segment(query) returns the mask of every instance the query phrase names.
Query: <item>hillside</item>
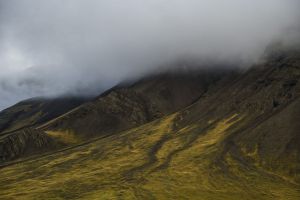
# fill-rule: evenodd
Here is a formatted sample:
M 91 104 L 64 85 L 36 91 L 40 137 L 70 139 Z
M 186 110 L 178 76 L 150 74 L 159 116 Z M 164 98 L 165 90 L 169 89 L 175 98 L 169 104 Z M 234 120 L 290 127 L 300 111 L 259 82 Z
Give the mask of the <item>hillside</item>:
M 300 198 L 300 139 L 299 135 L 300 125 L 300 52 L 294 51 L 277 53 L 264 62 L 254 66 L 244 73 L 223 75 L 208 84 L 201 78 L 187 78 L 186 85 L 176 79 L 159 78 L 117 89 L 108 92 L 98 98 L 38 127 L 39 131 L 58 136 L 70 135 L 82 138 L 92 135 L 95 139 L 54 153 L 5 166 L 0 169 L 2 180 L 0 184 L 0 199 L 176 199 L 288 199 L 295 200 Z M 67 141 L 71 137 L 64 137 Z
M 46 122 L 61 115 L 85 102 L 86 100 L 85 98 L 71 97 L 64 98 L 52 98 L 54 99 L 37 98 L 29 99 L 21 102 L 15 105 L 0 112 L 0 135 L 2 135 L 6 132 L 10 132 L 26 127 L 36 126 Z
M 76 107 L 88 100 L 87 98 L 71 97 L 51 98 L 53 99 L 38 98 L 28 99 L 17 104 L 0 112 L 0 163 L 6 162 L 27 156 L 44 153 L 55 149 L 62 148 L 65 144 L 52 138 L 42 131 L 36 129 L 36 127 L 50 120 L 55 118 Z
M 232 74 L 232 70 L 216 72 L 208 70 L 201 70 L 194 73 L 184 71 L 180 71 L 183 73 L 160 73 L 155 75 L 147 76 L 138 80 L 120 84 L 93 99 L 69 98 L 47 99 L 32 99 L 21 102 L 3 111 L 0 117 L 4 130 L 0 139 L 0 163 L 4 163 L 29 156 L 49 152 L 84 142 L 99 136 L 108 135 L 144 124 L 171 113 L 182 109 L 196 100 L 209 89 L 207 88 L 220 80 L 222 76 Z M 50 141 L 39 145 L 31 145 L 40 142 L 35 140 Z M 32 132 L 38 134 L 33 134 L 35 137 L 30 136 Z
M 193 74 L 187 73 L 178 74 L 180 73 L 169 74 L 163 73 L 156 75 L 143 78 L 130 84 L 119 85 L 101 95 L 96 99 L 85 104 L 39 127 L 39 129 L 58 135 L 66 133 L 74 135 L 82 140 L 97 136 L 106 135 L 136 127 L 182 109 L 197 100 L 200 96 L 206 92 L 209 86 L 220 80 L 223 75 L 230 72 L 217 73 L 205 70 Z

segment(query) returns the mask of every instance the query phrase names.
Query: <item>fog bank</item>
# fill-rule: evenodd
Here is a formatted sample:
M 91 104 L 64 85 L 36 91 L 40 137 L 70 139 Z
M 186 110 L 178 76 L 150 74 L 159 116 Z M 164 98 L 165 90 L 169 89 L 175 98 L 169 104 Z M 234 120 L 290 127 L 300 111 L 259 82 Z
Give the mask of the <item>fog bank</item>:
M 125 79 L 145 74 L 160 69 L 157 67 L 177 60 L 189 58 L 201 60 L 212 60 L 222 63 L 238 63 L 246 66 L 258 59 L 266 48 L 271 42 L 279 40 L 289 44 L 294 44 L 299 38 L 299 14 L 300 2 L 296 0 L 230 0 L 226 1 L 212 0 L 125 0 L 53 0 L 49 1 L 31 0 L 0 0 L 0 110 L 22 99 L 37 96 L 51 96 L 60 95 L 65 93 L 86 95 L 98 93 Z M 167 65 L 171 70 L 173 65 Z

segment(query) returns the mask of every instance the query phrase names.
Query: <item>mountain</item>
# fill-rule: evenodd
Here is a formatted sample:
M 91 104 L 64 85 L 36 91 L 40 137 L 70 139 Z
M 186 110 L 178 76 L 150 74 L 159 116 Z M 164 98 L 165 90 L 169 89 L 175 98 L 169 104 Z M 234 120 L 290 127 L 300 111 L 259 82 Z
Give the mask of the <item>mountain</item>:
M 120 85 L 60 116 L 32 128 L 40 135 L 46 135 L 54 141 L 66 142 L 68 146 L 47 154 L 5 164 L 0 170 L 1 181 L 0 186 L 0 199 L 76 199 L 300 199 L 300 193 L 300 83 L 300 52 L 292 51 L 278 51 L 269 56 L 266 60 L 245 71 L 215 73 L 204 71 L 197 73 L 155 75 L 129 84 Z
M 191 104 L 207 91 L 208 86 L 219 80 L 225 72 L 221 73 L 217 73 L 210 71 L 203 71 L 192 74 L 187 72 L 167 74 L 163 73 L 157 75 L 145 77 L 130 84 L 121 84 L 109 90 L 95 99 L 47 123 L 39 128 L 48 132 L 60 134 L 67 133 L 72 134 L 81 138 L 89 138 L 102 135 L 106 135 L 121 131 L 138 126 L 162 117 L 166 115 L 182 109 Z
M 120 84 L 91 100 L 76 98 L 42 99 L 32 99 L 21 102 L 5 110 L 0 116 L 0 120 L 7 122 L 1 127 L 6 127 L 6 130 L 14 130 L 2 134 L 0 146 L 0 162 L 5 162 L 25 157 L 52 151 L 84 142 L 100 136 L 105 136 L 141 125 L 181 109 L 195 101 L 208 89 L 208 86 L 219 80 L 223 75 L 232 73 L 231 69 L 228 71 L 213 72 L 209 70 L 203 70 L 192 73 L 185 71 L 179 71 L 182 73 L 160 73 L 155 75 L 147 76 L 138 80 Z

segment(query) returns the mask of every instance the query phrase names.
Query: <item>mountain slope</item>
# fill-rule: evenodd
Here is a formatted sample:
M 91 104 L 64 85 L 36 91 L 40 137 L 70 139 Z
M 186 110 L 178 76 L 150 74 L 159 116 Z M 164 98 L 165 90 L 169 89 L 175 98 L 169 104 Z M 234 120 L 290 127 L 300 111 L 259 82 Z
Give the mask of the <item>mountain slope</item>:
M 148 122 L 184 108 L 198 99 L 202 94 L 206 92 L 208 86 L 212 84 L 221 78 L 223 73 L 208 72 L 198 72 L 193 75 L 189 73 L 183 74 L 162 74 L 151 77 L 147 77 L 130 85 L 120 86 L 112 89 L 101 95 L 96 99 L 85 104 L 60 117 L 45 124 L 39 128 L 47 132 L 61 134 L 70 133 L 80 138 L 89 138 L 101 135 L 106 135 L 138 126 Z
M 21 102 L 15 105 L 0 112 L 0 134 L 4 134 L 6 132 L 10 132 L 26 127 L 34 126 L 39 125 L 59 116 L 72 109 L 78 106 L 87 100 L 87 99 L 74 97 L 75 98 L 69 97 L 71 98 L 55 98 L 51 99 L 37 98 L 29 99 Z
M 267 62 L 254 67 L 239 76 L 226 76 L 216 83 L 190 105 L 178 111 L 137 127 L 109 135 L 99 137 L 89 142 L 52 154 L 5 167 L 0 170 L 0 175 L 3 180 L 0 184 L 0 199 L 62 199 L 223 199 L 300 199 L 299 130 L 300 98 L 300 52 L 288 53 L 272 57 Z
M 62 141 L 58 141 L 54 138 L 35 128 L 36 127 L 49 120 L 53 119 L 87 101 L 87 98 L 69 97 L 65 97 L 63 98 L 55 98 L 51 99 L 39 98 L 28 99 L 0 112 L 0 163 L 6 162 L 27 156 L 43 153 L 60 148 L 66 145 Z
M 129 84 L 121 84 L 111 89 L 94 99 L 87 101 L 87 99 L 73 98 L 45 99 L 32 99 L 21 102 L 3 111 L 0 115 L 3 131 L 0 141 L 0 163 L 22 158 L 28 156 L 52 151 L 84 142 L 100 135 L 108 135 L 144 124 L 158 118 L 181 109 L 195 101 L 212 85 L 219 80 L 222 76 L 231 73 L 231 70 L 218 72 L 218 73 L 207 70 L 203 70 L 192 74 L 188 72 L 176 73 L 162 73 L 157 75 L 149 76 Z M 35 150 L 28 151 L 25 149 L 32 149 L 31 144 L 40 141 L 30 141 L 39 138 L 43 138 L 43 140 L 52 142 L 39 146 L 35 146 Z M 38 133 L 39 137 L 31 137 L 30 132 Z M 28 127 L 33 131 L 25 131 Z

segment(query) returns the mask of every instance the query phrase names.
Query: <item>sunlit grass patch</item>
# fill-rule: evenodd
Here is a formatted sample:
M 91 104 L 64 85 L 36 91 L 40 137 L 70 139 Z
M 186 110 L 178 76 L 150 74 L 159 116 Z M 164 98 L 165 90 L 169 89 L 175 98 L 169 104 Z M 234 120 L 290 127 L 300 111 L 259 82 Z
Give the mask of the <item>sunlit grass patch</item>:
M 77 135 L 70 131 L 45 131 L 47 135 L 51 136 L 52 137 L 65 144 L 74 144 L 78 143 L 82 141 Z

